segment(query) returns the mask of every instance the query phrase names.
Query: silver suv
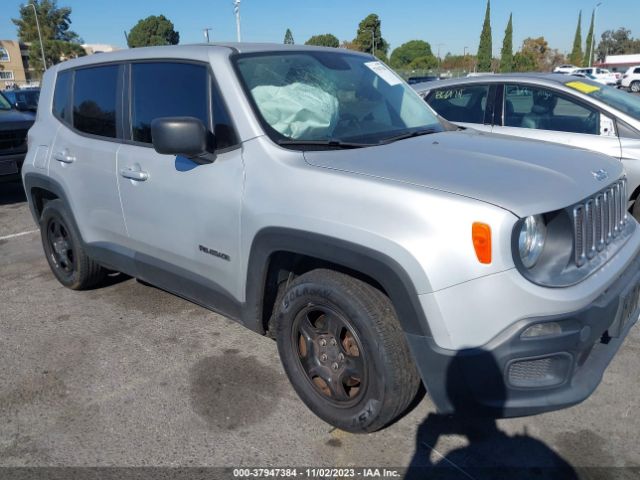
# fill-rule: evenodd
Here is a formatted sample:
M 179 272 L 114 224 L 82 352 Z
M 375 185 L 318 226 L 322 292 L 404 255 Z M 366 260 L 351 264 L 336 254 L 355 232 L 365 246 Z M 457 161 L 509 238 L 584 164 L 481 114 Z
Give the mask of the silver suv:
M 233 318 L 250 329 L 275 338 L 285 370 L 301 399 L 321 418 L 342 429 L 359 433 L 380 429 L 402 414 L 414 398 L 422 381 L 440 412 L 479 411 L 501 416 L 527 415 L 573 405 L 589 397 L 638 316 L 640 228 L 625 210 L 626 182 L 620 163 L 606 156 L 566 147 L 460 129 L 439 119 L 415 92 L 383 64 L 368 55 L 337 49 L 241 44 L 141 48 L 68 61 L 49 70 L 44 77 L 37 121 L 29 133 L 29 152 L 22 173 L 34 220 L 40 225 L 44 251 L 56 279 L 71 289 L 95 288 L 109 270 L 120 271 Z

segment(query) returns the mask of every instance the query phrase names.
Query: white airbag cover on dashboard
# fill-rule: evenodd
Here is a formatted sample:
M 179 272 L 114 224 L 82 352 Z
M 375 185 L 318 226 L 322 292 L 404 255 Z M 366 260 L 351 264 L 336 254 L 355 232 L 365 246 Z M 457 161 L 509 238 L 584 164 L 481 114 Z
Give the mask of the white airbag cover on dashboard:
M 284 86 L 277 86 L 267 85 L 255 87 L 252 91 L 253 96 L 262 115 L 270 126 L 283 135 L 292 139 L 324 139 L 329 137 L 337 122 L 339 105 L 336 97 L 317 87 L 297 82 Z

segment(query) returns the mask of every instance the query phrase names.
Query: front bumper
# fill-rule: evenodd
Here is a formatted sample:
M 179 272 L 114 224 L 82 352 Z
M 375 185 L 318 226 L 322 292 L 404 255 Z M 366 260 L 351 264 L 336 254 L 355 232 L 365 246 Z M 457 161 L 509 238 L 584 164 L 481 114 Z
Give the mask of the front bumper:
M 638 297 L 640 290 L 640 255 L 627 266 L 622 275 L 588 306 L 572 313 L 521 320 L 508 328 L 482 347 L 459 350 L 444 349 L 436 345 L 432 338 L 413 335 L 406 335 L 427 389 L 439 411 L 443 413 L 464 412 L 488 414 L 497 417 L 525 416 L 575 405 L 589 397 L 601 381 L 604 372 L 639 316 Z M 552 336 L 528 338 L 521 338 L 522 333 L 534 324 L 554 322 L 562 326 L 562 333 Z

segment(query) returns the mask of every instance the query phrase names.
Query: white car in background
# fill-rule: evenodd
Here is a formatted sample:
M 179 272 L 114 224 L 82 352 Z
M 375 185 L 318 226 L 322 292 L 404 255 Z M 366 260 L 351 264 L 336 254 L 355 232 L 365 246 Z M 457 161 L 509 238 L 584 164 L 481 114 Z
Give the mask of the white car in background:
M 572 74 L 580 73 L 585 75 L 589 78 L 599 83 L 606 85 L 616 85 L 618 78 L 615 73 L 613 73 L 606 69 L 594 67 L 589 67 L 587 68 L 582 68 L 575 70 Z
M 640 93 L 640 65 L 630 67 L 622 77 L 620 84 L 621 87 L 629 89 L 632 93 Z
M 440 116 L 458 125 L 484 131 L 545 141 L 597 151 L 621 160 L 628 176 L 630 211 L 640 221 L 640 202 L 635 202 L 640 196 L 640 97 L 609 86 L 599 84 L 590 79 L 558 74 L 502 74 L 475 78 L 463 78 L 412 85 L 415 89 Z
M 554 68 L 553 73 L 571 74 L 579 68 L 573 65 L 570 65 L 566 64 L 568 65 L 561 65 Z

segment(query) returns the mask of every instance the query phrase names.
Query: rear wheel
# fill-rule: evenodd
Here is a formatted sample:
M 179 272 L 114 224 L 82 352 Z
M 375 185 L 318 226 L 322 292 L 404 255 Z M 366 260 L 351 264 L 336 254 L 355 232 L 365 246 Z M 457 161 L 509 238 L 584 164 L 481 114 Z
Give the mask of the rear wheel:
M 280 304 L 276 320 L 278 349 L 286 372 L 297 393 L 312 411 L 325 421 L 343 430 L 359 433 L 375 431 L 390 423 L 406 409 L 417 393 L 420 380 L 391 302 L 383 293 L 362 281 L 335 271 L 319 269 L 300 276 L 288 288 Z
M 75 228 L 70 216 L 61 200 L 56 199 L 48 202 L 43 209 L 40 222 L 41 237 L 46 258 L 52 271 L 59 282 L 70 289 L 79 290 L 91 288 L 99 284 L 106 277 L 106 270 L 86 255 L 80 239 L 80 235 Z
M 631 83 L 630 87 L 630 91 L 634 93 L 640 93 L 640 81 L 635 81 Z

